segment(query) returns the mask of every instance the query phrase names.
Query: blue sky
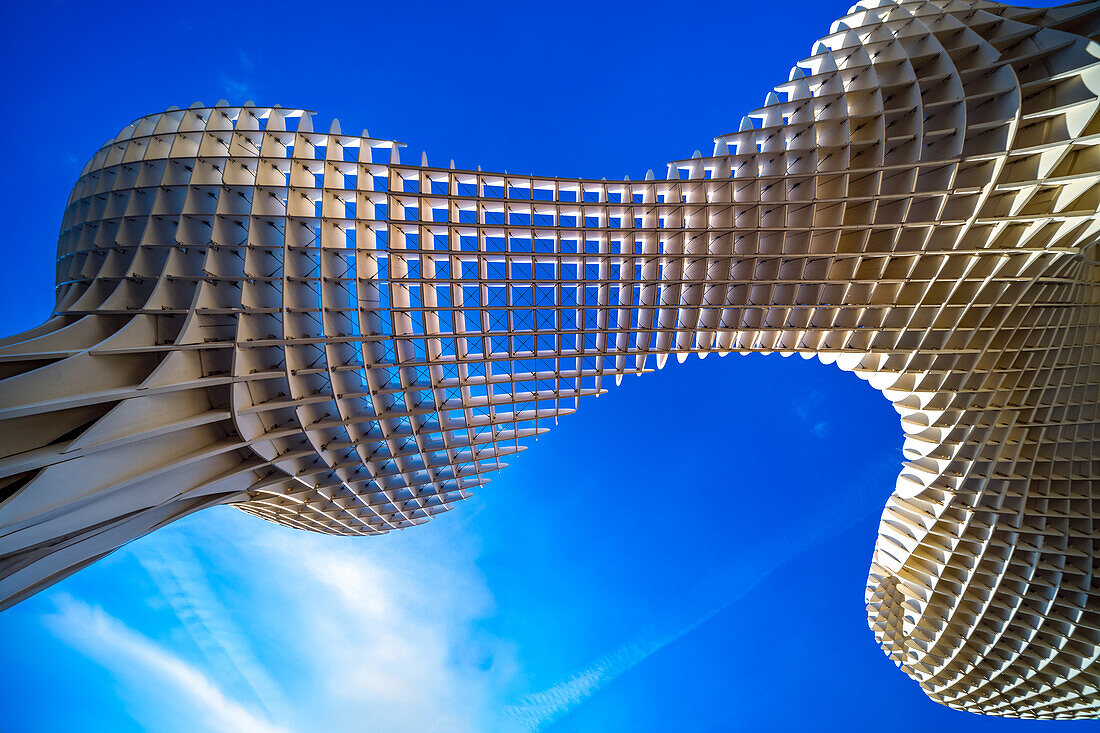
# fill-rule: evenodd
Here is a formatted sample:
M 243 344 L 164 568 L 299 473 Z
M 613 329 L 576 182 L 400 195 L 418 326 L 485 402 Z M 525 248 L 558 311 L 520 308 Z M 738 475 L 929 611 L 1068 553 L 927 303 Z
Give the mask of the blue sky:
M 817 363 L 774 357 L 713 356 L 633 379 L 564 419 L 465 504 L 423 526 L 377 538 L 329 538 L 276 527 L 226 508 L 202 512 L 143 539 L 0 616 L 0 729 L 7 731 L 461 731 L 876 730 L 900 722 L 917 731 L 1079 729 L 1081 725 L 978 718 L 933 704 L 876 647 L 864 617 L 863 589 L 881 509 L 900 466 L 901 430 L 890 404 L 857 377 Z M 848 7 L 838 3 L 366 3 L 315 10 L 293 3 L 104 6 L 47 2 L 8 6 L 1 84 L 7 114 L 0 117 L 8 174 L 0 178 L 0 210 L 6 225 L 0 311 L 4 333 L 38 324 L 52 307 L 52 256 L 64 200 L 86 158 L 136 116 L 199 99 L 307 107 L 352 129 L 409 143 L 409 160 L 426 148 L 433 163 L 566 176 L 637 178 L 728 133 Z

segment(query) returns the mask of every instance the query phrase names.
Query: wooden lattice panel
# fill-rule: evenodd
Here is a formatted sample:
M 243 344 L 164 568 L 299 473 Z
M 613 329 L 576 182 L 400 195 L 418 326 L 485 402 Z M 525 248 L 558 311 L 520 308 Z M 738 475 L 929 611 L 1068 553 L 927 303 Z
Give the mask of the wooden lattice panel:
M 0 599 L 8 606 L 150 530 L 205 506 L 224 503 L 290 527 L 335 534 L 374 534 L 422 523 L 464 497 L 536 435 L 624 376 L 712 352 L 798 353 L 853 371 L 882 391 L 901 413 L 907 462 L 885 509 L 867 586 L 868 621 L 884 651 L 936 701 L 974 712 L 1050 719 L 1100 714 L 1100 592 L 1097 578 L 1100 453 L 1100 217 L 1100 3 L 1090 2 L 1046 10 L 1015 8 L 978 0 L 868 1 L 853 7 L 734 132 L 718 137 L 712 154 L 669 163 L 666 177 L 634 182 L 530 177 L 400 163 L 397 142 L 313 129 L 309 111 L 224 104 L 175 109 L 134 121 L 88 163 L 69 198 L 58 248 L 56 310 L 46 325 L 0 342 Z

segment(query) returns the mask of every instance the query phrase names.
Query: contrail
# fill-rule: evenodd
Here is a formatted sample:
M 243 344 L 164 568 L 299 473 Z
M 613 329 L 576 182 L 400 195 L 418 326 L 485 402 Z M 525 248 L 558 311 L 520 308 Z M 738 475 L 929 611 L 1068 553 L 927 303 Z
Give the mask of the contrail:
M 192 702 L 194 711 L 204 716 L 209 729 L 232 733 L 246 731 L 257 733 L 288 733 L 284 729 L 256 715 L 224 693 L 216 681 L 97 606 L 92 606 L 62 592 L 51 597 L 58 609 L 56 613 L 46 615 L 42 621 L 59 637 L 98 660 L 116 676 L 129 675 L 142 678 L 150 685 L 169 685 L 175 693 L 183 695 Z
M 254 656 L 247 637 L 233 621 L 212 589 L 190 544 L 177 533 L 158 536 L 157 542 L 170 544 L 164 551 L 152 543 L 143 546 L 133 554 L 148 573 L 177 617 L 209 661 L 223 660 L 246 684 L 269 715 L 278 720 L 286 720 L 287 707 L 283 694 L 266 669 Z
M 782 536 L 773 536 L 742 557 L 740 563 L 714 576 L 700 588 L 683 612 L 670 615 L 653 624 L 634 641 L 626 643 L 569 678 L 546 690 L 528 696 L 505 711 L 507 716 L 525 730 L 538 730 L 588 700 L 605 685 L 619 677 L 665 647 L 690 633 L 738 601 L 775 570 L 814 545 L 837 535 L 875 512 L 881 512 L 882 485 L 866 480 L 862 485 L 840 495 L 829 506 L 831 511 L 811 527 L 794 527 Z M 896 463 L 890 462 L 890 471 L 896 471 Z

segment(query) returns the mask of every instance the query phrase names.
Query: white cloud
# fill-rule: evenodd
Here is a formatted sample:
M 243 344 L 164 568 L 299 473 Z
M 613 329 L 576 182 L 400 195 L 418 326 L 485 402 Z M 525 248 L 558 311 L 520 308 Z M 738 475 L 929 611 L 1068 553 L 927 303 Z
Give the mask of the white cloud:
M 230 720 L 217 730 L 269 730 L 341 732 L 531 730 L 543 728 L 597 694 L 600 689 L 729 607 L 777 568 L 804 550 L 853 524 L 874 504 L 858 497 L 879 491 L 869 482 L 821 499 L 821 509 L 806 513 L 803 523 L 767 539 L 729 565 L 712 568 L 709 577 L 630 641 L 543 691 L 516 700 L 515 693 L 524 686 L 515 645 L 480 630 L 479 622 L 494 613 L 494 600 L 477 565 L 477 534 L 464 529 L 470 518 L 447 516 L 409 533 L 394 533 L 381 541 L 307 534 L 264 523 L 227 509 L 212 510 L 164 529 L 123 550 L 143 563 L 159 587 L 148 603 L 168 603 L 181 625 L 165 632 L 161 618 L 138 618 L 139 608 L 124 622 L 92 606 L 60 595 L 59 612 L 48 620 L 57 635 L 107 668 L 116 678 L 122 692 L 135 700 L 157 687 L 175 688 L 201 704 L 182 711 L 181 729 L 204 729 L 211 719 Z M 157 625 L 156 637 L 187 630 L 168 650 L 140 633 L 141 621 Z M 185 656 L 193 639 L 197 654 Z
M 159 697 L 168 692 L 185 695 L 191 704 L 187 707 L 198 719 L 194 722 L 205 730 L 227 732 L 280 733 L 286 729 L 275 725 L 226 696 L 215 682 L 201 671 L 101 609 L 61 593 L 52 595 L 58 611 L 43 618 L 55 634 L 108 668 L 116 677 Z M 164 720 L 152 721 L 161 726 Z
M 516 668 L 514 645 L 479 631 L 477 621 L 493 611 L 493 599 L 476 564 L 476 538 L 462 531 L 464 522 L 435 522 L 413 533 L 391 535 L 385 542 L 304 534 L 265 523 L 229 510 L 214 510 L 157 532 L 123 550 L 148 570 L 157 588 L 147 604 L 170 607 L 180 626 L 164 629 L 162 615 L 147 616 L 141 605 L 118 618 L 85 603 L 57 594 L 59 612 L 46 620 L 53 633 L 109 670 L 124 697 L 141 702 L 153 691 L 176 687 L 202 703 L 173 712 L 182 730 L 206 730 L 212 715 L 231 721 L 216 730 L 357 731 L 454 731 L 497 730 Z M 141 634 L 142 625 L 167 641 L 163 647 Z
M 508 645 L 476 632 L 476 620 L 492 610 L 492 599 L 470 553 L 462 553 L 461 543 L 441 532 L 422 535 L 395 549 L 395 541 L 371 546 L 314 536 L 296 537 L 292 544 L 271 533 L 261 541 L 271 563 L 280 569 L 280 581 L 287 584 L 287 607 L 300 644 L 308 648 L 315 681 L 325 691 L 330 718 L 328 724 L 338 730 L 407 731 L 466 731 L 491 729 L 501 706 L 501 697 L 514 670 L 513 651 Z
M 282 720 L 288 718 L 288 707 L 281 690 L 263 665 L 256 659 L 248 636 L 225 607 L 211 587 L 201 562 L 184 533 L 167 533 L 155 543 L 147 543 L 134 555 L 150 575 L 163 597 L 221 679 L 229 675 L 241 679 L 271 717 Z

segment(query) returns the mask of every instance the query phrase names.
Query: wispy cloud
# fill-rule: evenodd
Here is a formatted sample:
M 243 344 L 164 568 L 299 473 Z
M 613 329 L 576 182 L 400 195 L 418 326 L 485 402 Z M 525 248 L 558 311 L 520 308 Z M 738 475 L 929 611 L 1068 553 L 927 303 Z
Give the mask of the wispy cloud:
M 881 485 L 869 482 L 817 500 L 781 533 L 768 536 L 727 564 L 711 566 L 708 577 L 625 643 L 543 691 L 516 699 L 523 680 L 515 644 L 480 630 L 479 621 L 492 615 L 495 603 L 477 563 L 477 536 L 459 516 L 377 542 L 297 533 L 219 509 L 197 522 L 169 527 L 127 549 L 149 572 L 158 587 L 147 603 L 169 605 L 180 627 L 164 630 L 162 618 L 143 618 L 131 608 L 125 622 L 94 606 L 63 595 L 56 596 L 59 611 L 46 619 L 55 634 L 108 669 L 125 696 L 138 700 L 168 688 L 195 702 L 180 715 L 182 729 L 200 728 L 216 717 L 218 730 L 434 731 L 535 730 L 545 727 L 597 695 L 602 688 L 723 612 L 779 568 L 816 544 L 842 532 L 880 504 Z M 141 633 L 141 622 L 157 624 L 156 638 L 184 632 L 199 654 L 184 657 L 188 646 L 155 642 Z
M 276 720 L 287 720 L 288 709 L 282 692 L 267 670 L 256 658 L 247 635 L 220 601 L 191 545 L 180 532 L 165 533 L 160 542 L 147 544 L 135 557 L 150 575 L 163 597 L 208 661 L 222 677 L 228 674 L 241 678 L 268 713 Z
M 219 83 L 225 95 L 225 98 L 232 104 L 240 105 L 246 101 L 253 100 L 255 96 L 253 85 L 248 81 L 236 75 L 230 75 L 223 72 L 219 77 Z
M 254 63 L 250 55 L 243 50 L 239 50 L 237 55 L 236 62 L 220 73 L 218 81 L 225 94 L 228 101 L 232 104 L 241 104 L 248 100 L 255 98 L 255 85 L 252 80 L 254 75 Z
M 817 544 L 839 534 L 867 516 L 868 502 L 860 498 L 881 488 L 869 482 L 865 482 L 830 502 L 829 511 L 818 515 L 817 520 L 809 526 L 793 526 L 781 535 L 773 535 L 749 552 L 739 557 L 735 564 L 711 575 L 692 597 L 641 632 L 636 639 L 621 646 L 565 680 L 543 691 L 530 695 L 507 709 L 507 716 L 525 730 L 539 730 L 587 701 L 603 687 L 629 671 L 667 646 L 686 636 L 731 606 L 783 565 Z
M 189 708 L 207 730 L 234 733 L 249 731 L 257 733 L 280 733 L 285 730 L 228 697 L 217 684 L 201 671 L 98 607 L 87 604 L 66 594 L 55 594 L 53 598 L 58 612 L 45 616 L 44 621 L 55 634 L 108 668 L 116 677 L 149 690 L 156 687 L 159 696 L 168 692 L 185 696 L 190 704 Z
M 798 394 L 797 401 L 792 404 L 791 411 L 798 421 L 809 428 L 816 437 L 822 437 L 829 432 L 829 421 L 821 418 L 823 413 L 822 404 L 826 398 L 826 394 L 812 386 L 808 385 Z
M 180 712 L 180 729 L 204 728 L 200 717 L 211 711 L 228 711 L 222 730 L 441 731 L 495 730 L 518 667 L 513 644 L 479 631 L 477 621 L 493 611 L 493 599 L 476 564 L 476 540 L 464 528 L 465 522 L 443 523 L 381 543 L 297 533 L 224 510 L 200 523 L 166 528 L 127 550 L 153 578 L 156 590 L 147 603 L 171 609 L 180 626 L 164 628 L 162 615 L 147 618 L 139 607 L 120 617 L 63 595 L 55 596 L 60 611 L 46 619 L 47 626 L 59 637 L 106 668 L 126 698 L 142 701 L 150 689 L 175 688 L 202 698 L 194 713 Z M 157 624 L 156 636 L 176 637 L 163 648 L 141 634 L 142 622 Z
M 506 643 L 477 633 L 475 620 L 491 611 L 492 599 L 471 557 L 448 543 L 416 542 L 414 552 L 357 546 L 310 536 L 298 539 L 292 547 L 274 536 L 262 544 L 270 560 L 281 568 L 282 580 L 296 591 L 286 600 L 291 613 L 302 621 L 296 631 L 320 663 L 314 671 L 336 717 L 330 723 L 341 729 L 355 729 L 354 721 L 368 711 L 371 731 L 462 731 L 494 729 L 502 695 L 515 668 L 514 652 Z

